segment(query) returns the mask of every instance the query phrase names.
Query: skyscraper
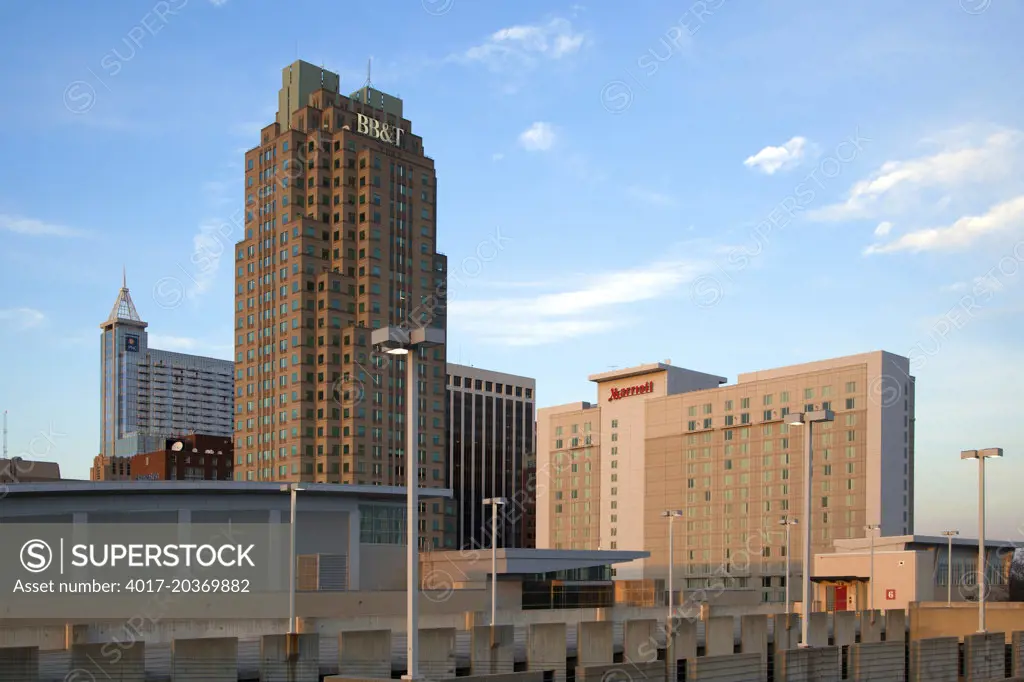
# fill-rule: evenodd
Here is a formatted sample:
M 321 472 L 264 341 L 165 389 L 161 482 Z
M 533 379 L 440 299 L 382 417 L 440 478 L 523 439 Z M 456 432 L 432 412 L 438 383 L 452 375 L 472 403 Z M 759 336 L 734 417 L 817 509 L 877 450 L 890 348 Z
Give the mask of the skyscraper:
M 463 549 L 489 548 L 495 535 L 499 547 L 517 548 L 526 546 L 523 521 L 533 500 L 533 493 L 524 486 L 524 472 L 527 459 L 534 453 L 535 379 L 450 363 L 447 368 L 448 376 L 450 480 L 454 495 L 457 517 L 457 546 Z M 502 496 L 509 502 L 499 513 L 497 530 L 492 530 L 492 510 L 483 506 L 483 500 Z
M 415 465 L 406 462 L 405 411 L 404 360 L 372 352 L 370 330 L 389 325 L 446 327 L 444 308 L 447 262 L 436 245 L 436 184 L 434 164 L 403 114 L 403 101 L 366 84 L 348 96 L 339 94 L 339 76 L 300 60 L 283 69 L 277 119 L 261 131 L 260 144 L 245 154 L 245 232 L 236 252 L 236 332 L 235 475 L 238 480 L 308 481 L 376 485 L 405 485 L 407 465 L 417 467 L 419 486 L 446 487 L 445 398 L 445 347 L 419 351 L 419 434 Z M 445 531 L 455 531 L 444 502 L 421 503 L 421 543 L 428 547 L 446 547 Z
M 147 325 L 140 317 L 125 281 L 107 319 L 101 325 L 101 433 L 100 458 L 125 457 L 162 448 L 166 438 L 189 433 L 226 437 L 232 436 L 233 366 L 231 361 L 149 348 Z

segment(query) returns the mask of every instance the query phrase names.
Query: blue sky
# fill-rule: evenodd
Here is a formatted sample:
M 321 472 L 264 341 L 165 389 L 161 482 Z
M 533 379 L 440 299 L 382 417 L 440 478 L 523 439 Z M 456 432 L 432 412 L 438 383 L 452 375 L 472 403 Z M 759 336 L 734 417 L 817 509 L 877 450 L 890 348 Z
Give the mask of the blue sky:
M 990 533 L 1020 539 L 1021 511 L 1012 504 L 1024 474 L 1024 430 L 1019 419 L 1024 241 L 1024 91 L 1019 87 L 1024 58 L 1018 33 L 1024 6 L 988 0 L 832 3 L 654 2 L 564 4 L 527 0 L 499 4 L 446 0 L 338 4 L 226 0 L 123 1 L 89 6 L 67 1 L 0 5 L 0 139 L 6 161 L 0 168 L 0 350 L 3 355 L 0 406 L 11 411 L 10 452 L 58 460 L 66 475 L 84 477 L 99 444 L 99 331 L 127 267 L 129 286 L 155 346 L 231 358 L 232 272 L 216 258 L 238 239 L 243 152 L 274 115 L 281 68 L 299 57 L 340 73 L 346 93 L 362 85 L 372 56 L 374 85 L 405 99 L 405 112 L 438 167 L 440 244 L 452 273 L 449 360 L 536 377 L 542 405 L 593 398 L 589 373 L 655 360 L 725 375 L 877 349 L 913 356 L 918 385 L 917 489 L 919 533 L 951 526 L 975 533 L 976 467 L 958 461 L 961 448 L 1003 446 L 1008 457 L 990 465 Z

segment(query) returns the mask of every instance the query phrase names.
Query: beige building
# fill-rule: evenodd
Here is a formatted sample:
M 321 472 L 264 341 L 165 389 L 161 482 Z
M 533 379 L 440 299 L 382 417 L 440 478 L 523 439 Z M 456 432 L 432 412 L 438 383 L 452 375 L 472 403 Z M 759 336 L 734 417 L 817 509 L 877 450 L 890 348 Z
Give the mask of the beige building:
M 907 609 L 912 602 L 978 602 L 978 540 L 966 537 L 954 537 L 951 542 L 944 536 L 899 535 L 887 537 L 863 538 L 836 541 L 833 552 L 815 555 L 812 577 L 816 610 L 834 611 L 876 609 Z M 986 601 L 1005 601 L 1008 597 L 1009 573 L 1016 545 L 1008 541 L 986 540 Z
M 418 387 L 420 442 L 415 446 L 404 441 L 405 387 L 404 360 L 372 352 L 370 330 L 389 325 L 445 327 L 446 257 L 436 249 L 436 180 L 433 161 L 403 115 L 403 101 L 366 85 L 348 96 L 339 94 L 339 75 L 299 60 L 283 70 L 277 119 L 261 131 L 259 144 L 245 154 L 245 233 L 236 250 L 235 478 L 241 481 L 299 481 L 377 486 L 405 485 L 407 468 L 415 466 L 420 487 L 446 487 L 445 400 L 445 347 L 420 350 Z M 445 547 L 445 505 L 423 502 L 420 543 L 430 547 Z
M 820 409 L 833 409 L 836 421 L 814 425 L 812 552 L 828 552 L 837 539 L 865 537 L 865 524 L 880 524 L 883 535 L 913 534 L 913 461 L 914 385 L 907 358 L 881 351 L 739 375 L 736 385 L 725 385 L 725 378 L 658 363 L 593 375 L 599 396 L 596 403 L 576 403 L 538 410 L 537 547 L 649 551 L 652 556 L 618 567 L 615 577 L 625 580 L 658 580 L 667 577 L 668 523 L 661 512 L 682 509 L 684 516 L 674 521 L 676 589 L 724 588 L 760 592 L 758 601 L 783 601 L 786 551 L 784 516 L 802 522 L 804 432 L 785 424 L 785 414 Z M 796 525 L 791 539 L 792 583 L 800 573 L 802 526 Z

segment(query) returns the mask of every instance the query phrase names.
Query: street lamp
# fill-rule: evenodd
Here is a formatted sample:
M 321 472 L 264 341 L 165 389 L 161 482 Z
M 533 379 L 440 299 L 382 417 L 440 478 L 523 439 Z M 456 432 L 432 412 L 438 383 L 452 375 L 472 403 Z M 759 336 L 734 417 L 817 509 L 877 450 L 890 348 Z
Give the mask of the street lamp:
M 952 572 L 951 568 L 952 562 L 952 538 L 959 535 L 959 530 L 948 530 L 942 531 L 942 535 L 947 537 L 948 542 L 947 559 L 947 607 L 951 607 L 951 580 Z
M 869 534 L 870 544 L 869 585 L 868 584 L 869 602 L 869 609 L 872 613 L 871 616 L 873 621 L 875 615 L 874 612 L 874 594 L 875 590 L 874 569 L 874 545 L 875 531 L 880 528 L 879 524 L 869 524 L 864 527 Z
M 407 493 L 407 671 L 403 679 L 418 680 L 418 600 L 419 596 L 418 571 L 419 552 L 418 547 L 418 488 L 417 463 L 418 441 L 418 377 L 415 366 L 416 351 L 422 348 L 445 344 L 445 330 L 425 327 L 413 329 L 389 326 L 371 331 L 371 343 L 377 349 L 390 355 L 406 355 L 406 427 L 405 470 Z
M 961 452 L 961 459 L 977 459 L 979 463 L 979 556 L 978 560 L 979 612 L 979 632 L 984 633 L 986 629 L 985 618 L 985 584 L 987 565 L 985 551 L 985 458 L 1003 457 L 1003 448 L 989 448 L 980 450 L 966 450 Z
M 826 409 L 799 413 L 792 413 L 785 416 L 786 423 L 791 426 L 806 426 L 805 438 L 804 467 L 805 486 L 804 497 L 803 566 L 802 585 L 803 615 L 801 619 L 801 647 L 808 647 L 809 617 L 813 605 L 810 596 L 811 549 L 811 499 L 813 494 L 812 479 L 812 444 L 813 424 L 820 422 L 834 422 L 834 412 Z
M 790 581 L 791 571 L 790 567 L 791 557 L 791 539 L 790 534 L 791 526 L 798 524 L 798 520 L 784 517 L 778 522 L 786 528 L 786 561 L 785 584 L 785 613 L 789 615 L 791 602 L 790 595 Z
M 484 506 L 490 505 L 492 509 L 492 536 L 491 540 L 492 578 L 491 620 L 492 634 L 493 629 L 496 624 L 497 602 L 497 547 L 498 507 L 507 504 L 507 499 L 503 497 L 496 498 L 485 498 L 483 501 Z
M 289 527 L 290 543 L 289 586 L 289 634 L 295 634 L 297 629 L 295 609 L 296 589 L 296 532 L 297 510 L 297 493 L 305 489 L 301 485 L 294 483 L 280 486 L 281 492 L 290 492 L 290 523 Z
M 666 510 L 661 513 L 662 517 L 668 518 L 668 534 L 669 538 L 668 555 L 668 616 L 666 626 L 666 666 L 669 673 L 666 679 L 675 679 L 674 668 L 675 664 L 673 635 L 674 631 L 674 573 L 673 569 L 674 563 L 674 541 L 673 522 L 675 518 L 683 516 L 683 510 Z

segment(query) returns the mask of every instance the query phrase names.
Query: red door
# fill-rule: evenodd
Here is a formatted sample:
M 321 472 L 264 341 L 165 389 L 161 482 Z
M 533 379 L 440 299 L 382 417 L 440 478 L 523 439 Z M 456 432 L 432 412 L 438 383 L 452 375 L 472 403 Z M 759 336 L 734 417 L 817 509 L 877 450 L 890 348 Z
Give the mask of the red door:
M 834 608 L 835 611 L 847 611 L 847 585 L 838 585 L 835 587 Z

